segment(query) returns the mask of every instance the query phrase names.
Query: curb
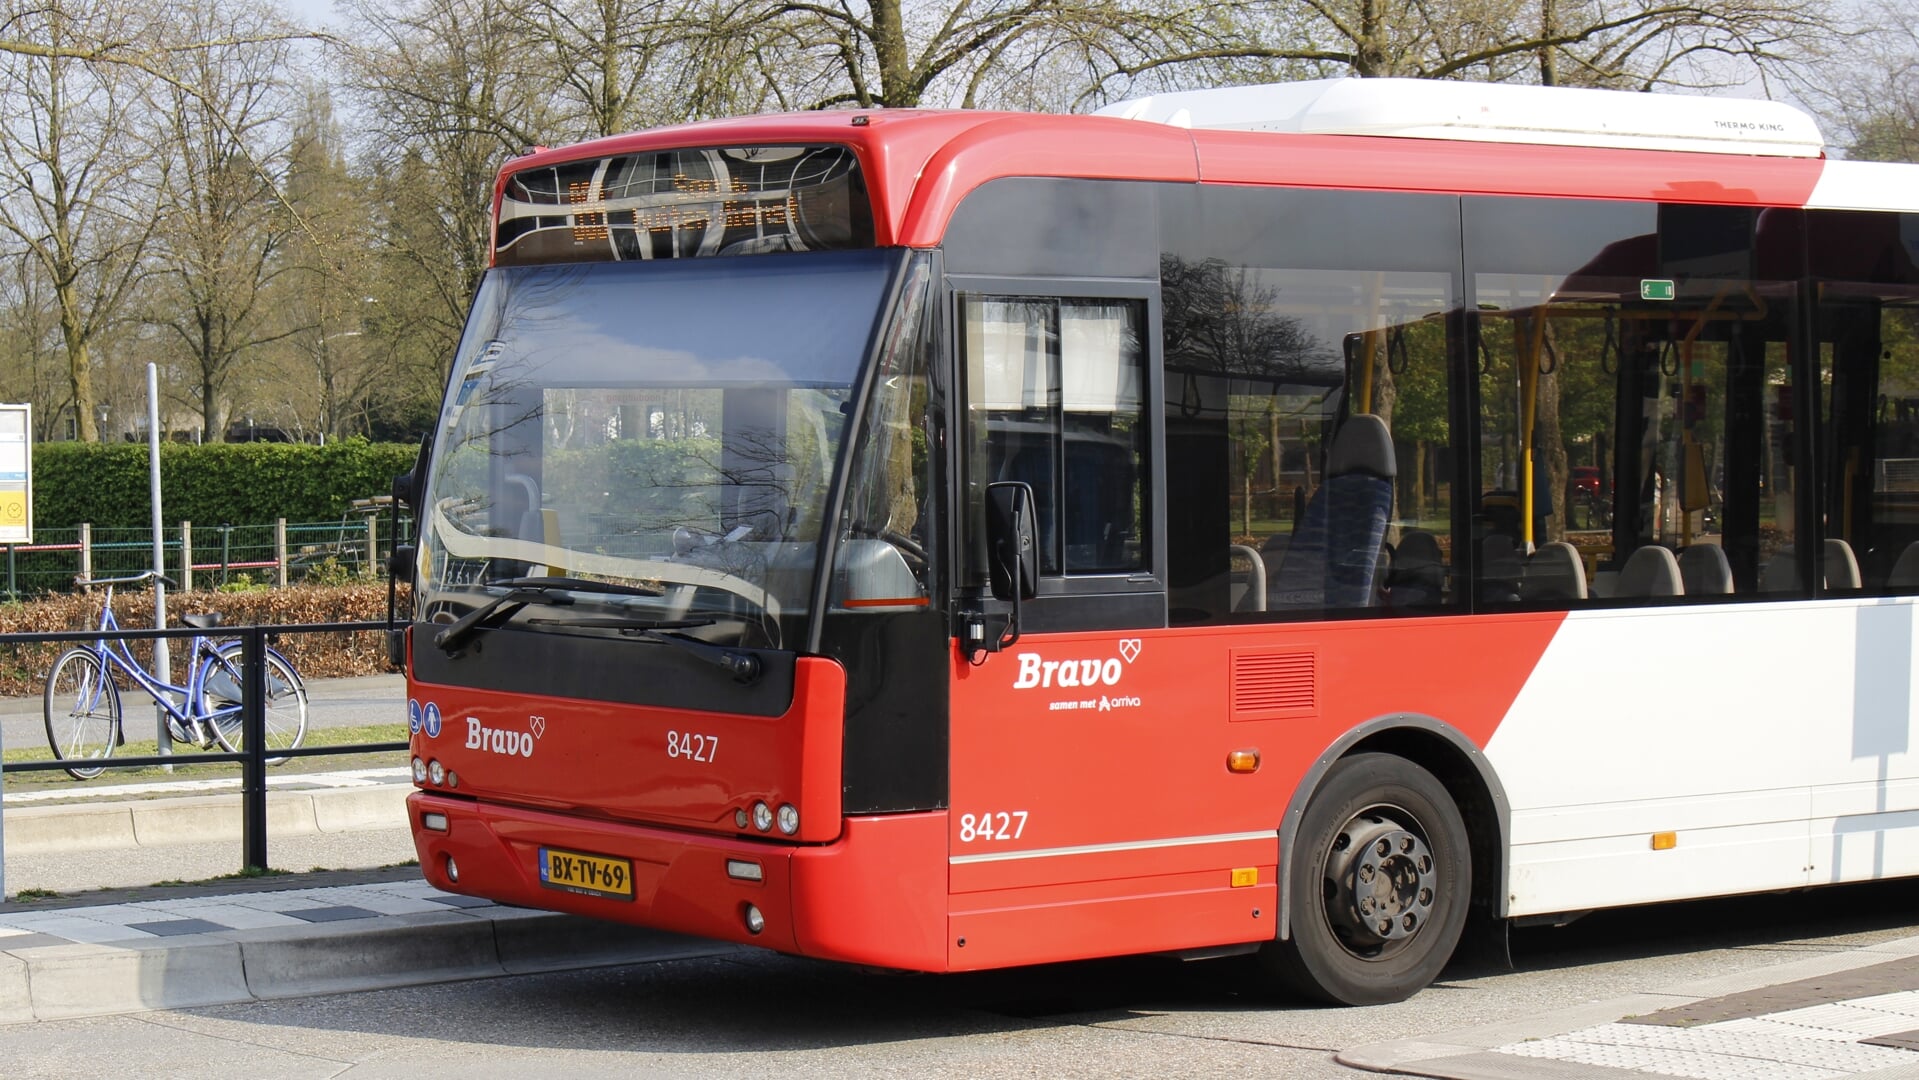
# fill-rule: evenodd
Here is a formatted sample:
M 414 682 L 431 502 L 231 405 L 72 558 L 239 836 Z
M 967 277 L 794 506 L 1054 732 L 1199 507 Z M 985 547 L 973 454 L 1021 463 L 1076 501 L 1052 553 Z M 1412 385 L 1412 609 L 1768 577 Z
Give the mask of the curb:
M 232 1004 L 528 973 L 726 955 L 743 948 L 560 914 L 497 909 L 483 915 L 457 911 L 379 917 L 376 924 L 344 934 L 340 923 L 265 930 L 243 930 L 118 945 L 59 944 L 0 951 L 0 1025 L 167 1009 Z
M 240 794 L 160 798 L 132 802 L 13 808 L 0 813 L 6 851 L 17 854 L 52 854 L 76 851 L 97 851 L 240 839 L 243 826 Z M 394 783 L 348 788 L 301 791 L 268 791 L 267 822 L 270 835 L 304 835 L 381 828 L 407 828 L 405 798 L 413 789 L 410 784 Z

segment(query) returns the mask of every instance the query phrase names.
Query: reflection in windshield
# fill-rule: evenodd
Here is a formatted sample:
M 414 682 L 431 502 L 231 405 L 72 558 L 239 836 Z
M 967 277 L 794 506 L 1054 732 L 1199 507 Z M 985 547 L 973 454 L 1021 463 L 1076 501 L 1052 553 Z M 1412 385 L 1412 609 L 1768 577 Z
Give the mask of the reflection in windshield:
M 805 612 L 845 411 L 885 287 L 891 257 L 878 251 L 655 265 L 625 264 L 495 270 L 481 288 L 443 419 L 426 504 L 422 618 L 452 619 L 491 598 L 486 583 L 523 577 L 566 576 L 657 586 L 657 597 L 576 594 L 573 602 L 542 612 L 542 623 L 626 617 L 659 620 L 703 619 L 702 640 L 776 646 L 796 631 L 789 621 Z

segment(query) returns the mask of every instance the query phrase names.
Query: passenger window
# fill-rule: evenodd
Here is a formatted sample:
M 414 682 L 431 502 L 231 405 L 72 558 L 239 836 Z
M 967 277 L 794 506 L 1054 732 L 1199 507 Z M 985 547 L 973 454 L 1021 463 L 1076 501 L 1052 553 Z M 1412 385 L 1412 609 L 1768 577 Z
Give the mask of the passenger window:
M 1168 488 L 1169 619 L 1176 623 L 1323 617 L 1330 612 L 1384 614 L 1432 610 L 1456 598 L 1449 581 L 1452 517 L 1449 382 L 1458 259 L 1457 200 L 1347 192 L 1237 191 L 1203 191 L 1194 217 L 1169 216 L 1162 265 Z
M 1146 428 L 1142 411 L 1144 302 L 1129 300 L 964 295 L 960 302 L 968 404 L 966 471 L 970 522 L 982 521 L 984 490 L 991 483 L 1013 481 L 1028 483 L 1034 492 L 1042 574 L 1051 576 L 1129 573 L 1148 567 L 1145 496 Z M 972 584 L 985 583 L 983 529 L 975 528 L 970 565 Z
M 1582 203 L 1556 200 L 1467 199 L 1467 243 L 1475 294 L 1474 341 L 1480 405 L 1478 492 L 1473 518 L 1479 604 L 1560 607 L 1600 599 L 1643 603 L 1680 596 L 1716 598 L 1796 589 L 1794 397 L 1789 357 L 1795 284 L 1763 277 L 1759 212 L 1745 208 Z
M 1808 259 L 1819 297 L 1816 315 L 1823 416 L 1819 444 L 1823 535 L 1816 567 L 1829 593 L 1919 594 L 1919 268 L 1919 216 L 1829 211 L 1805 213 Z

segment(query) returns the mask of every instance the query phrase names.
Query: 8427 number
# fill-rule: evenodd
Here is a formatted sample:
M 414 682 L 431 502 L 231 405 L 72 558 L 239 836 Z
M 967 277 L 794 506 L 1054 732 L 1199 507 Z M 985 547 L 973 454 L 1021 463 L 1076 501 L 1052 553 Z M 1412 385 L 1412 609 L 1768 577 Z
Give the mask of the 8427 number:
M 1021 836 L 1028 817 L 1028 812 L 1023 810 L 993 812 L 977 815 L 967 813 L 960 816 L 960 842 L 1017 840 Z
M 712 763 L 717 753 L 718 737 L 701 734 L 685 733 L 669 730 L 667 734 L 667 751 L 669 758 L 680 758 L 703 763 Z

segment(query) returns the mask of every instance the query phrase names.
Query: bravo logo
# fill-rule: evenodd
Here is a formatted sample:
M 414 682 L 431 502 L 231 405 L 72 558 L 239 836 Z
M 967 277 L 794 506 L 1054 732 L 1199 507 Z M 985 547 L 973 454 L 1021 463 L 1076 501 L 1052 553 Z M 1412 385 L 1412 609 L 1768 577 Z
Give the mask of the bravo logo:
M 529 716 L 528 721 L 529 731 L 485 727 L 477 718 L 469 716 L 466 720 L 467 728 L 466 749 L 509 756 L 532 757 L 537 740 L 543 735 L 546 723 L 544 716 Z
M 1021 653 L 1017 655 L 1018 673 L 1013 688 L 1020 689 L 1064 687 L 1115 686 L 1120 680 L 1126 666 L 1135 660 L 1141 651 L 1141 639 L 1124 639 L 1118 642 L 1119 657 L 1050 660 L 1037 653 Z

